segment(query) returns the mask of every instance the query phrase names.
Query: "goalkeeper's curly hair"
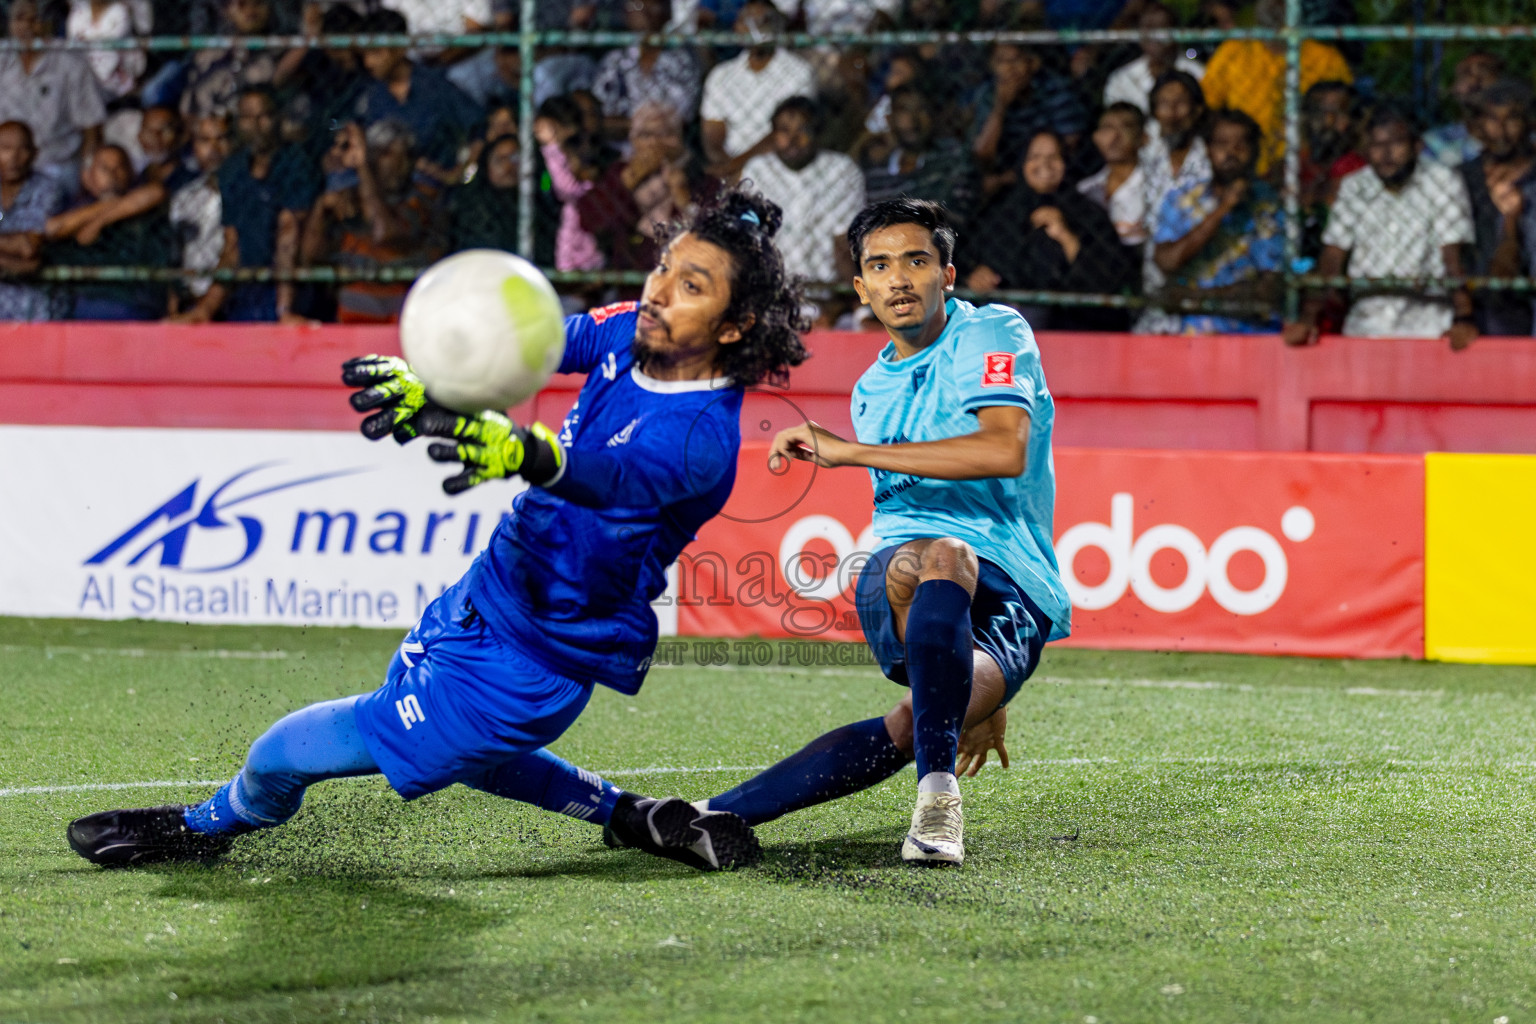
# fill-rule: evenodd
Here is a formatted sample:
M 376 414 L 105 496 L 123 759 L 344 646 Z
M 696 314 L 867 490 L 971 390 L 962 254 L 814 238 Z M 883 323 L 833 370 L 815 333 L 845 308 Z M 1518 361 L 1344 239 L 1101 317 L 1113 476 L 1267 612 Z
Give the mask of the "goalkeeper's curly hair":
M 703 207 L 692 216 L 671 224 L 665 243 L 687 232 L 728 252 L 732 259 L 731 301 L 723 317 L 739 324 L 749 315 L 754 320 L 739 342 L 721 347 L 718 358 L 719 370 L 737 386 L 748 388 L 765 382 L 780 387 L 787 385 L 789 369 L 804 362 L 808 355 L 800 336 L 812 326 L 804 310 L 803 279 L 788 272 L 773 239 L 784 219 L 780 207 L 749 188 L 740 185 L 722 193 L 716 201 Z

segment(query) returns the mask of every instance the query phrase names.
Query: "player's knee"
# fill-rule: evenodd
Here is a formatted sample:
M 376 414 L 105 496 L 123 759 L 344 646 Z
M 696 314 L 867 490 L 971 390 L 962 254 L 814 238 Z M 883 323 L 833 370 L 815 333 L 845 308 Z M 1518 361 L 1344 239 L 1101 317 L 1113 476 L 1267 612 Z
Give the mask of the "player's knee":
M 895 746 L 907 755 L 913 754 L 913 718 L 911 706 L 907 701 L 903 701 L 891 710 L 884 719 L 887 732 Z
M 947 579 L 957 583 L 974 593 L 979 571 L 978 557 L 970 544 L 957 538 L 945 537 L 932 540 L 923 551 L 920 578 L 924 581 L 936 579 Z

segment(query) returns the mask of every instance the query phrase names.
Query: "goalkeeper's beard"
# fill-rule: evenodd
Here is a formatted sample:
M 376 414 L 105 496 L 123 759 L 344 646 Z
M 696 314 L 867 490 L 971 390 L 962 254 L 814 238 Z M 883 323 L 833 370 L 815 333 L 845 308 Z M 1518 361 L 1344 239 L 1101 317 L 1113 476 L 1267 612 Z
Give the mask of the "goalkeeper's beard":
M 654 368 L 665 365 L 669 362 L 667 349 L 658 348 L 645 338 L 645 333 L 637 331 L 632 343 L 632 355 L 634 364 L 643 374 Z M 669 327 L 658 317 L 649 315 L 655 325 L 654 330 L 660 330 L 670 342 L 671 336 Z

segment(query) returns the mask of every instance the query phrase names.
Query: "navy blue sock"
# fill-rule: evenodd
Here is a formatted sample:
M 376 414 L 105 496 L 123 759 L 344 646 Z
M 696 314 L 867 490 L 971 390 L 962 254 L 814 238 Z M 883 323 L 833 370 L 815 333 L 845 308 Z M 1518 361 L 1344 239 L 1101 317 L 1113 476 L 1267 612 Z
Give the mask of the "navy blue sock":
M 971 597 L 964 587 L 950 580 L 937 579 L 920 582 L 908 613 L 904 639 L 906 668 L 913 702 L 913 740 L 919 781 L 931 772 L 954 772 L 959 738 L 971 693 L 973 664 L 972 626 L 970 616 Z
M 606 825 L 611 818 L 615 804 L 623 791 L 594 773 L 574 766 L 545 749 L 541 748 L 530 753 L 518 756 L 478 775 L 460 780 L 473 788 L 601 825 Z
M 709 809 L 733 812 L 754 826 L 796 810 L 838 798 L 868 788 L 898 772 L 911 759 L 892 742 L 882 718 L 874 718 L 835 729 L 733 789 L 709 800 Z

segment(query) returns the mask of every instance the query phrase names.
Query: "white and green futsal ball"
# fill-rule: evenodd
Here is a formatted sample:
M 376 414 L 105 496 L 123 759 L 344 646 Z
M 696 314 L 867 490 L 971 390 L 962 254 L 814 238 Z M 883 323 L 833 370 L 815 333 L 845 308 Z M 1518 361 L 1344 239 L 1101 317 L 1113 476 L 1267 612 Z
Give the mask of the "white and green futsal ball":
M 424 384 L 428 396 L 445 407 L 464 413 L 507 409 L 525 401 L 542 388 L 561 363 L 565 343 L 562 308 L 553 286 L 533 264 L 511 253 L 490 249 L 473 249 L 454 254 L 431 266 L 412 286 L 405 299 L 399 323 L 403 355 Z

